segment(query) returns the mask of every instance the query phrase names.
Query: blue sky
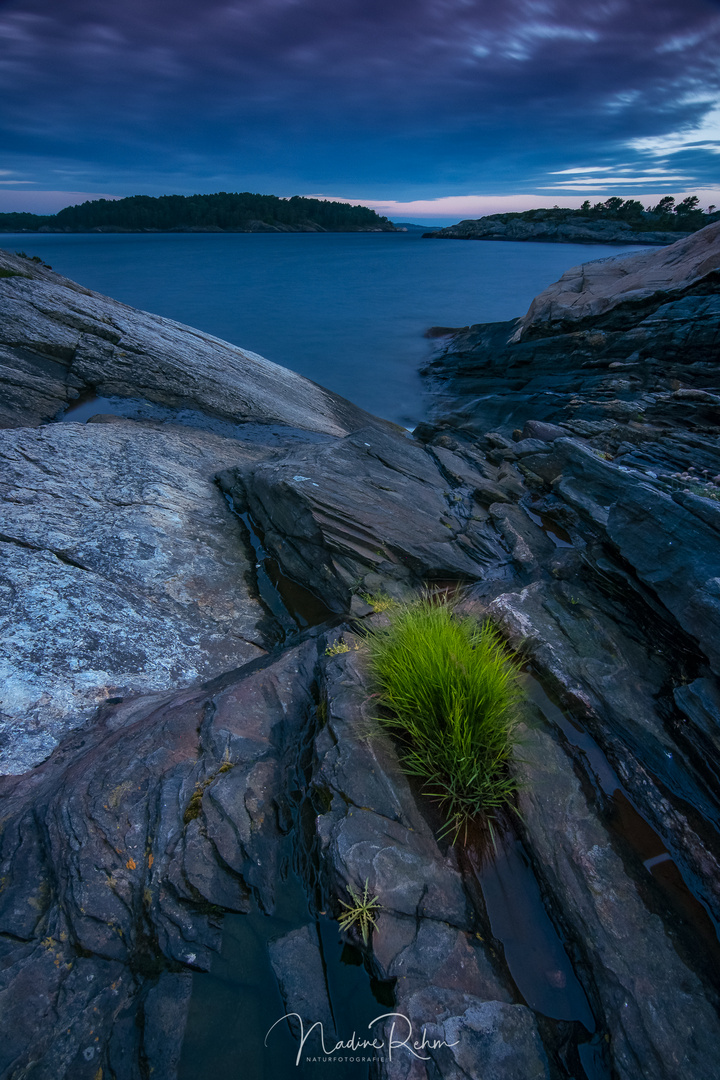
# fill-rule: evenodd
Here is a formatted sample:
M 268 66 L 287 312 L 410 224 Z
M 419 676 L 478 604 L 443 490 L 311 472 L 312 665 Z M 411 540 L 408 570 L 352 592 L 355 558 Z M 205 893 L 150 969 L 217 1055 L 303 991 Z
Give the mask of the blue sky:
M 75 0 L 0 0 L 0 210 L 52 211 L 91 196 L 252 190 L 283 195 L 319 195 L 372 204 L 397 220 L 448 220 L 535 205 L 573 205 L 617 194 L 649 201 L 666 194 L 698 193 L 704 205 L 720 202 L 720 0 L 486 0 L 125 0 L 121 3 Z

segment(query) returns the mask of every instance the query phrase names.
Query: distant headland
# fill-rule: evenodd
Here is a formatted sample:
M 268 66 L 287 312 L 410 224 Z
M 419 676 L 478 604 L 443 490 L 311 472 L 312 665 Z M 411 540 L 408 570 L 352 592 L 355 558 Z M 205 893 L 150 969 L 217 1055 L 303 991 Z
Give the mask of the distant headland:
M 452 226 L 423 233 L 426 238 L 618 244 L 670 244 L 720 219 L 720 212 L 712 205 L 706 212 L 699 208 L 699 199 L 692 195 L 677 204 L 672 196 L 665 196 L 656 206 L 645 208 L 639 201 L 615 196 L 592 206 L 587 199 L 580 209 L 554 208 L 495 214 L 475 220 L 464 220 Z
M 272 195 L 221 192 L 216 194 L 187 196 L 173 195 L 154 197 L 138 195 L 116 200 L 100 199 L 65 208 L 54 215 L 40 215 L 29 213 L 0 213 L 0 232 L 72 233 L 77 232 L 211 232 L 269 233 L 274 232 L 396 232 L 391 222 L 368 207 L 297 196 L 282 198 Z

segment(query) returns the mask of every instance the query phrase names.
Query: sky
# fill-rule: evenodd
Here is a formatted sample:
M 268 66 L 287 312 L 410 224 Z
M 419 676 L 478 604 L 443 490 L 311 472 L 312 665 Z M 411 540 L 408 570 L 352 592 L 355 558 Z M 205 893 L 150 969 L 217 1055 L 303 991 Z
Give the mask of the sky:
M 666 195 L 698 194 L 702 205 L 720 204 L 720 0 L 364 0 L 0 0 L 0 209 L 51 213 L 89 198 L 240 191 L 339 198 L 372 206 L 397 221 L 452 221 L 507 209 L 578 204 L 618 194 L 651 203 Z

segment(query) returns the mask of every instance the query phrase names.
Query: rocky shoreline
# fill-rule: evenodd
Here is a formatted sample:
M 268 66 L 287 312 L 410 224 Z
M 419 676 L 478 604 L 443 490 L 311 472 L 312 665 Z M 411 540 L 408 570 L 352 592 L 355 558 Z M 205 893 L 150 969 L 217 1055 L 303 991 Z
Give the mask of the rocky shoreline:
M 425 373 L 434 396 L 433 416 L 412 436 L 254 354 L 90 292 L 29 261 L 0 252 L 1 511 L 2 666 L 0 888 L 0 1075 L 4 1078 L 186 1078 L 182 1039 L 219 950 L 228 916 L 273 918 L 293 877 L 305 897 L 257 961 L 280 1006 L 346 1038 L 324 928 L 352 887 L 368 882 L 383 907 L 367 947 L 351 930 L 345 943 L 364 964 L 379 1016 L 394 1010 L 429 1040 L 425 1055 L 376 1053 L 370 1075 L 388 1080 L 638 1080 L 718 1077 L 720 880 L 720 222 L 666 249 L 576 267 L 537 298 L 523 320 L 473 327 L 445 341 Z M 436 810 L 402 776 L 394 742 L 377 727 L 362 640 L 364 624 L 382 618 L 363 597 L 460 584 L 464 611 L 494 621 L 527 664 L 528 697 L 517 765 L 520 813 L 501 823 L 495 852 L 478 836 L 455 846 L 438 843 Z M 74 402 L 98 398 L 98 412 L 85 424 L 64 415 Z M 257 1031 L 258 1049 L 279 1012 Z M 309 1063 L 297 1075 L 323 1075 Z
M 133 234 L 178 233 L 283 233 L 370 232 L 397 232 L 404 231 L 389 224 L 374 226 L 345 227 L 336 229 L 325 228 L 316 222 L 310 221 L 299 224 L 278 223 L 257 219 L 246 222 L 243 226 L 225 228 L 215 225 L 199 226 L 180 226 L 164 229 L 148 227 L 135 229 L 121 226 L 105 225 L 83 228 L 55 227 L 44 225 L 36 229 L 18 228 L 0 228 L 0 236 L 3 232 L 14 233 L 26 233 L 30 235 L 65 234 L 108 234 L 112 233 Z
M 568 213 L 567 220 L 553 211 L 533 211 L 535 220 L 527 220 L 521 215 L 512 213 L 491 215 L 478 219 L 466 219 L 454 225 L 424 233 L 423 238 L 497 241 L 640 245 L 669 245 L 692 234 L 659 229 L 634 228 L 626 222 L 614 220 L 603 221 L 588 217 L 584 218 L 576 212 Z

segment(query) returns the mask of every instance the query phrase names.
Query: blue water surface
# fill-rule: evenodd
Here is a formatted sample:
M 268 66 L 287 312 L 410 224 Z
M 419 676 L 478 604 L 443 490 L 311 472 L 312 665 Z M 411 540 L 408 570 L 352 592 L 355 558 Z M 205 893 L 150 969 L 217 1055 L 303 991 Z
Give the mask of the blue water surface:
M 638 248 L 538 243 L 429 240 L 418 234 L 0 234 L 0 247 L 40 256 L 61 274 L 126 303 L 199 328 L 288 367 L 346 397 L 371 412 L 412 428 L 426 413 L 418 370 L 433 346 L 423 335 L 430 325 L 459 327 L 479 322 L 513 319 L 525 313 L 533 297 L 572 265 Z

